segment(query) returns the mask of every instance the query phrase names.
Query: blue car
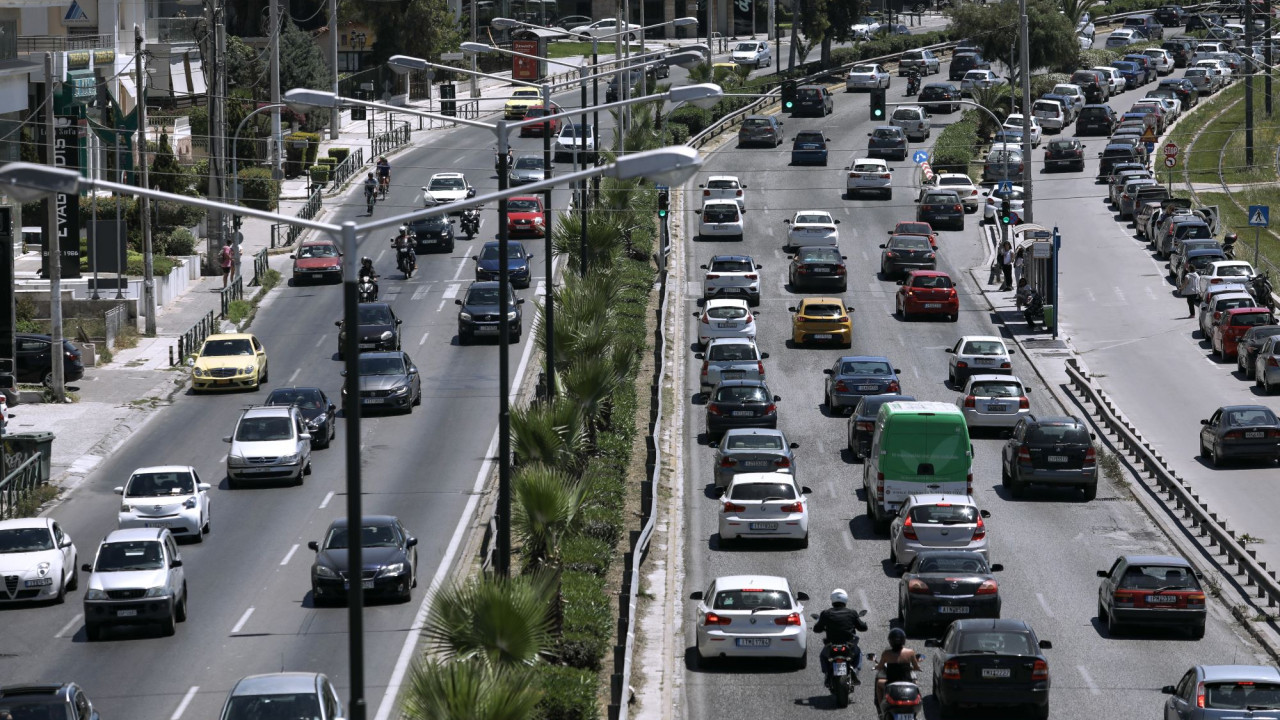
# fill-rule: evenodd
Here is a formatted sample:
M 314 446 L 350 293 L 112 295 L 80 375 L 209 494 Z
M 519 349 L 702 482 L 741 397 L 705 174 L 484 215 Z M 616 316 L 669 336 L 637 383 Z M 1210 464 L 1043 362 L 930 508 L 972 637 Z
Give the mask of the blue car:
M 508 273 L 511 284 L 517 288 L 529 288 L 531 280 L 530 266 L 531 256 L 520 241 L 508 241 Z M 476 262 L 475 273 L 475 281 L 497 281 L 499 276 L 499 242 L 491 241 L 484 244 L 480 253 L 472 258 Z
M 1002 128 L 995 133 L 993 144 L 1004 143 L 1012 145 L 1021 146 L 1023 139 L 1023 134 L 1021 130 L 1010 128 Z
M 1131 61 L 1122 60 L 1110 63 L 1112 67 L 1118 70 L 1125 81 L 1126 89 L 1132 89 L 1144 84 L 1146 77 L 1146 70 L 1135 62 Z
M 807 131 L 797 132 L 794 139 L 790 162 L 795 165 L 808 164 L 815 164 L 824 166 L 828 165 L 828 153 L 827 144 L 829 140 L 821 132 Z
M 884 356 L 845 356 L 837 359 L 832 366 L 823 371 L 827 376 L 825 383 L 825 398 L 829 412 L 843 414 L 846 408 L 854 408 L 863 396 L 900 393 L 899 370 Z

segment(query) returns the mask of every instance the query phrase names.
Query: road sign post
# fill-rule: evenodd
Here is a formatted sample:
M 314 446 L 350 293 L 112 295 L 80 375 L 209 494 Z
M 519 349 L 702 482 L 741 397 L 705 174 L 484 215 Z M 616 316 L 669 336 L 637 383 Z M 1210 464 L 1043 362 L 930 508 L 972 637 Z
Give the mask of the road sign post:
M 1251 205 L 1248 209 L 1248 225 L 1255 228 L 1254 258 L 1253 263 L 1255 270 L 1258 266 L 1260 261 L 1260 230 L 1269 226 L 1269 206 L 1261 205 Z

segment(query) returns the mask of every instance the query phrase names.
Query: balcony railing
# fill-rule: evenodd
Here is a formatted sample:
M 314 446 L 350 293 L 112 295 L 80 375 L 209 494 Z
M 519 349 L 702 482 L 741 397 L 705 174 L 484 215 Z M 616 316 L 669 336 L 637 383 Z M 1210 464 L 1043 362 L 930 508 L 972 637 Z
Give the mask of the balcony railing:
M 147 21 L 147 27 L 148 37 L 159 43 L 173 44 L 196 43 L 195 29 L 200 17 L 173 17 L 171 18 L 153 18 Z
M 107 49 L 114 49 L 114 42 L 112 36 L 108 34 L 96 35 L 40 36 L 24 36 L 16 38 L 17 42 L 17 51 L 19 55 L 80 50 Z

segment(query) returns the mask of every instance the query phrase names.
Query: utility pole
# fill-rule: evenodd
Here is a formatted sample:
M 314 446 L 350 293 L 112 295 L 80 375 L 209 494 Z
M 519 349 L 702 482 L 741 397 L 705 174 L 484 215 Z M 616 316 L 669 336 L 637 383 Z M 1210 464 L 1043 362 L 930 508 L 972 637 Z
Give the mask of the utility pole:
M 143 242 L 144 272 L 143 286 L 145 325 L 145 335 L 153 338 L 157 332 L 155 287 L 153 273 L 153 255 L 150 201 L 148 197 L 144 195 L 139 198 L 140 217 Z M 135 72 L 137 80 L 138 108 L 138 133 L 139 163 L 138 186 L 144 188 L 149 188 L 149 164 L 147 158 L 147 134 L 145 92 L 146 84 L 146 75 L 143 62 L 144 40 L 140 27 L 134 24 L 135 44 Z
M 207 4 L 210 35 L 205 38 L 208 55 L 207 69 L 211 76 L 208 83 L 210 178 L 209 187 L 210 199 L 222 203 L 225 198 L 225 123 L 223 105 L 225 94 L 223 87 L 223 50 L 225 46 L 223 8 L 221 0 L 216 0 Z M 224 219 L 221 210 L 209 209 L 206 226 L 208 239 L 206 262 L 210 263 L 210 274 L 216 274 L 216 265 L 224 231 Z
M 50 284 L 51 372 L 54 401 L 60 403 L 65 402 L 65 368 L 63 358 L 63 330 L 61 296 L 61 268 L 60 229 L 58 219 L 58 195 L 51 195 L 46 200 L 48 231 L 46 247 L 48 276 Z M 51 166 L 56 165 L 56 150 L 54 104 L 53 53 L 45 52 L 45 132 L 46 162 Z M 73 198 L 67 198 L 68 206 Z
M 338 23 L 337 0 L 329 0 L 329 15 L 330 57 L 332 72 L 332 90 L 335 96 L 339 96 L 338 39 Z M 330 140 L 339 140 L 341 109 L 335 105 L 330 111 Z M 283 171 L 283 162 L 280 167 Z
M 270 0 L 269 13 L 270 35 L 270 102 L 277 105 L 271 112 L 271 127 L 272 137 L 270 154 L 273 179 L 282 180 L 282 145 L 281 110 L 278 106 L 281 102 L 280 77 L 280 36 L 283 29 L 280 14 L 280 0 Z M 232 147 L 232 153 L 238 152 L 238 148 Z
M 1245 152 L 1246 166 L 1250 167 L 1254 166 L 1254 94 L 1253 73 L 1256 66 L 1251 56 L 1248 61 L 1249 72 L 1246 73 L 1244 102 L 1245 106 Z M 1245 0 L 1243 18 L 1245 29 L 1245 43 L 1252 54 L 1254 33 L 1253 22 L 1253 0 Z
M 1032 117 L 1030 112 L 1031 102 L 1029 46 L 1029 29 L 1026 5 L 1026 0 L 1019 0 L 1020 26 L 1020 80 L 1022 92 L 1021 108 L 1023 121 L 1023 187 L 1024 199 L 1023 222 L 1031 222 L 1033 215 L 1033 201 L 1032 186 L 1033 182 L 1031 128 Z
M 1266 12 L 1268 27 L 1264 41 L 1264 70 L 1266 74 L 1265 83 L 1265 110 L 1268 117 L 1272 116 L 1272 69 L 1273 55 L 1272 48 L 1273 44 L 1270 24 L 1272 16 L 1272 0 L 1266 0 Z

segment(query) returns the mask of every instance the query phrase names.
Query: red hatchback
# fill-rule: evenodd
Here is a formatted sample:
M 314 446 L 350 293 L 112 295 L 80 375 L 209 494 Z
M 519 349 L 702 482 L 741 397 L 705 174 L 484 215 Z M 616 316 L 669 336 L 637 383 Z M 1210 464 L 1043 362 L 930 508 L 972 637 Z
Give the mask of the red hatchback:
M 545 215 L 541 198 L 533 196 L 520 196 L 510 198 L 507 203 L 508 219 L 508 235 L 513 236 L 524 235 L 545 236 Z
M 930 223 L 922 221 L 899 221 L 889 233 L 890 236 L 899 234 L 922 235 L 927 236 L 933 249 L 937 250 L 937 234 L 932 228 Z
M 945 272 L 930 270 L 913 270 L 908 273 L 905 279 L 898 282 L 899 288 L 896 295 L 895 309 L 905 321 L 915 315 L 922 314 L 945 315 L 954 323 L 958 318 L 959 304 L 957 291 L 950 276 Z
M 292 276 L 295 285 L 313 281 L 342 283 L 342 255 L 335 243 L 330 240 L 313 240 L 300 243 L 295 252 L 289 256 L 293 261 Z
M 1225 360 L 1230 360 L 1236 356 L 1239 341 L 1249 329 L 1259 326 L 1271 325 L 1276 321 L 1269 309 L 1258 307 L 1236 308 L 1227 310 L 1219 322 L 1213 326 L 1213 331 L 1210 339 L 1212 353 L 1220 356 Z
M 549 113 L 544 105 L 535 105 L 529 106 L 523 119 L 528 120 L 542 117 L 546 118 L 544 122 L 522 126 L 519 133 L 521 137 L 549 135 L 553 136 L 559 133 L 559 120 L 557 115 L 562 110 L 553 103 Z

